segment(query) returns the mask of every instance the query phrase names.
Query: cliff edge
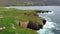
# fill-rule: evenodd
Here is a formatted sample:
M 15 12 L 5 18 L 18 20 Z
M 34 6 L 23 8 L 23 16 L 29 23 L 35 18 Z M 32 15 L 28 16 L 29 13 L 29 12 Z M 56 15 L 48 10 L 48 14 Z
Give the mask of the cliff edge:
M 39 34 L 35 31 L 40 29 L 43 28 L 43 25 L 45 25 L 46 21 L 44 18 L 40 17 L 36 14 L 38 11 L 35 10 L 18 10 L 18 9 L 14 9 L 14 8 L 0 8 L 0 32 L 1 34 L 8 34 L 9 33 L 9 34 Z M 43 11 L 39 10 L 39 12 L 44 12 L 44 10 Z M 45 12 L 46 12 L 46 11 Z

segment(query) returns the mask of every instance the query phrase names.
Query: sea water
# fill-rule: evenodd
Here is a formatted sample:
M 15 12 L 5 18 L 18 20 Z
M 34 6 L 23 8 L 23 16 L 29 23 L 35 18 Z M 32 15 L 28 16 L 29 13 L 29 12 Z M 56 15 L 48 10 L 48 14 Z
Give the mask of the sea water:
M 54 34 L 52 31 L 53 28 L 54 30 L 55 26 L 54 27 L 55 23 L 51 21 L 52 20 L 48 17 L 41 14 L 49 15 L 53 15 L 55 13 L 51 12 L 48 12 L 50 13 L 44 13 L 38 14 L 39 16 L 44 18 L 48 21 L 46 23 L 43 27 L 43 29 L 41 29 L 38 31 L 36 31 L 40 34 Z

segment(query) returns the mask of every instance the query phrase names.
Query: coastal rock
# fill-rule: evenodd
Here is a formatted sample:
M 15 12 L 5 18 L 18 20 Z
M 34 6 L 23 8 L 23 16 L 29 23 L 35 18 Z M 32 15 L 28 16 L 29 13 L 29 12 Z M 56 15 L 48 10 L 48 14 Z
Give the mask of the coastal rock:
M 33 29 L 34 30 L 38 30 L 43 28 L 43 26 L 46 22 L 46 20 L 43 20 L 43 23 L 35 23 L 29 22 L 27 28 Z
M 36 13 L 44 13 L 53 12 L 51 11 L 41 10 L 42 11 L 37 10 Z
M 46 24 L 46 20 L 44 19 L 42 19 L 42 20 L 38 22 L 33 20 L 29 20 L 25 22 L 21 21 L 19 21 L 19 26 L 27 28 L 34 30 L 38 30 L 44 28 L 42 27 Z M 43 13 L 45 12 L 44 11 L 43 11 L 37 11 L 32 14 L 34 16 L 38 18 L 39 16 L 36 14 L 42 12 Z M 29 16 L 31 15 L 30 13 L 26 13 L 25 11 L 24 15 Z M 50 12 L 49 11 L 45 11 L 46 12 Z
M 29 21 L 24 22 L 20 21 L 19 24 L 19 26 L 27 28 L 27 26 L 29 22 Z
M 29 28 L 34 30 L 38 30 L 43 28 L 43 25 L 36 23 L 29 23 L 27 28 Z
M 35 30 L 39 30 L 40 29 L 37 23 L 28 23 L 27 29 L 28 28 Z
M 31 21 L 23 22 L 20 21 L 19 24 L 19 26 L 32 29 L 33 30 L 38 30 L 43 28 L 43 24 L 44 26 L 46 24 L 46 20 L 44 19 L 43 21 L 39 23 L 35 22 L 35 23 Z
M 44 26 L 46 24 L 46 20 L 44 18 L 43 23 Z

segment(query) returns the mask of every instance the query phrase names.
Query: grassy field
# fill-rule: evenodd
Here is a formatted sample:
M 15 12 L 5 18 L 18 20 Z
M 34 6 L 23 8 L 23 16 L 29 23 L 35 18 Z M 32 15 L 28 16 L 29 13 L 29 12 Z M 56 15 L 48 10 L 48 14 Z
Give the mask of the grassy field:
M 28 21 L 30 20 L 34 22 L 39 22 L 39 24 L 41 20 L 42 22 L 42 18 L 34 15 L 32 14 L 36 14 L 35 10 L 19 10 L 12 8 L 0 8 L 0 28 L 4 26 L 5 28 L 6 26 L 6 29 L 2 31 L 0 31 L 0 34 L 37 34 L 37 32 L 33 30 L 26 28 L 21 27 L 17 25 L 16 21 L 25 21 L 23 22 Z M 14 28 L 13 29 L 13 27 L 14 27 Z

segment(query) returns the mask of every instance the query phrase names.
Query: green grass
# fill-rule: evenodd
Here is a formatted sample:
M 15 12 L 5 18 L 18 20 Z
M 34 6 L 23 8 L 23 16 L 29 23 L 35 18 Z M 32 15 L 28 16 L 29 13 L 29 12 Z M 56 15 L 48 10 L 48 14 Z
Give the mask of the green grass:
M 42 20 L 42 18 L 34 15 L 35 12 L 36 14 L 35 10 L 19 10 L 12 8 L 7 8 L 9 9 L 5 8 L 0 8 L 0 17 L 3 17 L 1 18 L 0 19 L 0 27 L 1 27 L 5 26 L 6 28 L 6 29 L 0 32 L 0 34 L 17 34 L 15 33 L 22 34 L 37 34 L 37 32 L 33 30 L 26 28 L 21 27 L 16 24 L 15 20 L 18 21 L 29 21 L 30 20 L 34 22 L 39 22 L 39 24 Z M 13 30 L 12 25 L 13 23 L 16 29 L 14 29 Z

